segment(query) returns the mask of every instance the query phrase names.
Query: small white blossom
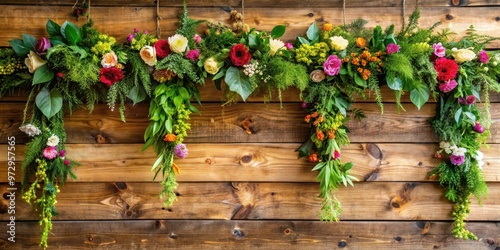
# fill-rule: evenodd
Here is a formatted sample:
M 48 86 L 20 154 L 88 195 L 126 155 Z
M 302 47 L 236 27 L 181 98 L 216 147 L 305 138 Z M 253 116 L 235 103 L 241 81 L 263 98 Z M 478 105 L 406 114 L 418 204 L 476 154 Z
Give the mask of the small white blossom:
M 35 126 L 31 124 L 28 124 L 21 126 L 19 129 L 23 132 L 27 134 L 28 136 L 33 137 L 36 135 L 40 135 L 41 134 L 41 130 Z
M 464 156 L 467 150 L 466 149 L 461 147 L 459 148 L 455 146 L 452 147 L 455 147 L 451 150 L 453 150 L 453 155 Z
M 52 136 L 48 138 L 47 142 L 47 146 L 54 146 L 54 147 L 58 145 L 59 141 L 59 137 L 56 135 L 52 134 Z

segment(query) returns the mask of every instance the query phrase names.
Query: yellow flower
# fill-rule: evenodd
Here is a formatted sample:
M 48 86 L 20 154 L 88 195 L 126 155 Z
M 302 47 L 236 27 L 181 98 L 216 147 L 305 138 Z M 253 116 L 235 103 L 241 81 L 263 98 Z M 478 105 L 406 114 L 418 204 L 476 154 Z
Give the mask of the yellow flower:
M 104 68 L 116 67 L 115 66 L 117 65 L 118 61 L 117 56 L 115 53 L 116 52 L 111 51 L 111 52 L 104 54 L 101 63 Z
M 188 39 L 182 35 L 178 34 L 176 34 L 168 38 L 169 46 L 172 52 L 179 53 L 179 54 L 185 52 L 186 49 L 188 44 Z
M 209 73 L 213 75 L 215 75 L 219 70 L 219 66 L 217 61 L 212 57 L 209 57 L 204 63 L 204 69 Z
M 140 55 L 144 62 L 150 66 L 154 66 L 157 60 L 156 55 L 155 48 L 151 46 L 144 46 L 140 51 Z
M 280 40 L 276 39 L 270 39 L 270 53 L 273 57 L 275 55 L 277 51 L 284 47 L 284 42 Z
M 334 36 L 330 38 L 330 42 L 333 49 L 337 51 L 341 51 L 347 48 L 348 44 L 348 40 L 345 39 L 341 36 Z
M 46 62 L 46 61 L 42 59 L 39 55 L 32 51 L 31 50 L 26 59 L 25 58 L 25 63 L 30 73 L 34 73 L 39 67 L 47 63 Z
M 476 54 L 472 51 L 468 49 L 459 49 L 453 48 L 452 51 L 452 55 L 457 63 L 460 63 L 473 60 L 476 56 Z

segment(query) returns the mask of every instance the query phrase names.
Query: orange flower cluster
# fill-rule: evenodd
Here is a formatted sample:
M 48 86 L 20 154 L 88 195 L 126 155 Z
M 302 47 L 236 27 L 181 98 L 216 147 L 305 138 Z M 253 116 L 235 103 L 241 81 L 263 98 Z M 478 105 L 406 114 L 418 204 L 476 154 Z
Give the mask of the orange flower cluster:
M 177 136 L 174 134 L 167 134 L 166 136 L 165 134 L 164 141 L 167 142 L 175 142 L 177 140 Z
M 310 119 L 314 119 L 313 125 L 316 127 L 317 127 L 321 124 L 319 123 L 325 122 L 325 118 L 320 114 L 316 111 L 312 113 L 305 116 L 304 120 L 308 123 L 312 120 Z M 318 128 L 316 130 L 316 138 L 321 141 L 323 141 L 325 139 L 325 135 L 326 136 L 324 131 Z M 329 139 L 334 139 L 335 137 L 335 130 L 333 129 L 331 129 L 327 131 L 326 132 Z
M 373 56 L 367 49 L 360 54 L 356 53 L 351 53 L 350 56 L 343 59 L 344 62 L 349 62 L 353 65 L 357 66 L 357 72 L 362 76 L 363 80 L 367 80 L 370 77 L 371 73 L 370 69 L 367 68 L 368 64 L 374 62 L 374 63 L 378 63 L 378 68 L 382 67 L 382 63 L 380 57 L 381 59 L 382 52 L 377 52 Z
M 176 74 L 170 70 L 158 70 L 153 73 L 153 78 L 157 81 L 161 83 L 163 83 L 170 80 L 174 77 L 176 76 Z

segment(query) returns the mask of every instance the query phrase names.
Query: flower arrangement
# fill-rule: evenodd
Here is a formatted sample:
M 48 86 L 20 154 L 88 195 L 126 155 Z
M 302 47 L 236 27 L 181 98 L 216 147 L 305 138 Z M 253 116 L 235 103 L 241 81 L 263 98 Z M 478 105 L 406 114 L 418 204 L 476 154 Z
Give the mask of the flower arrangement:
M 90 111 L 96 102 L 106 101 L 112 111 L 118 101 L 120 114 L 124 121 L 124 103 L 128 98 L 134 103 L 150 101 L 149 124 L 144 133 L 145 149 L 152 146 L 157 156 L 152 168 L 156 178 L 161 174 L 163 188 L 159 197 L 165 199 L 163 206 L 171 206 L 175 200 L 176 176 L 181 171 L 173 159 L 184 159 L 188 153 L 187 145 L 183 143 L 190 128 L 189 119 L 192 113 L 199 113 L 192 100 L 199 102 L 198 85 L 202 85 L 210 78 L 220 90 L 224 82 L 228 87 L 225 94 L 228 102 L 247 99 L 251 94 L 263 91 L 267 97 L 277 88 L 279 94 L 292 85 L 301 90 L 302 106 L 307 113 L 304 120 L 311 125 L 310 138 L 296 151 L 315 165 L 312 170 L 318 172 L 322 202 L 320 220 L 337 221 L 343 209 L 334 192 L 342 185 L 352 185 L 357 178 L 349 174 L 354 164 L 341 162 L 341 147 L 350 143 L 346 121 L 365 117 L 362 111 L 351 108 L 353 97 L 357 95 L 364 97 L 367 90 L 373 91 L 383 114 L 380 86 L 386 84 L 395 92 L 398 107 L 404 111 L 399 99 L 407 91 L 411 100 L 419 109 L 432 97 L 439 101 L 437 112 L 431 123 L 441 142 L 435 156 L 444 160 L 429 173 L 429 177 L 438 177 L 448 199 L 456 204 L 452 215 L 455 220 L 453 234 L 457 237 L 471 239 L 477 238 L 464 228 L 464 221 L 469 212 L 470 196 L 474 195 L 479 199 L 486 196 L 487 188 L 482 172 L 482 154 L 479 150 L 488 137 L 491 120 L 488 111 L 488 91 L 500 91 L 500 52 L 483 50 L 493 37 L 476 35 L 472 27 L 466 36 L 457 42 L 450 42 L 450 33 L 446 30 L 440 33 L 433 32 L 437 25 L 426 29 L 418 28 L 419 11 L 415 11 L 407 24 L 397 34 L 393 25 L 383 30 L 378 26 L 371 29 L 365 28 L 366 21 L 358 19 L 347 25 L 334 26 L 328 22 L 320 29 L 314 22 L 307 30 L 304 37 L 298 36 L 294 44 L 279 40 L 285 32 L 285 26 L 279 25 L 268 32 L 251 29 L 242 22 L 242 16 L 234 10 L 231 14 L 233 24 L 231 28 L 218 24 L 206 23 L 208 27 L 204 33 L 197 34 L 198 25 L 203 22 L 189 18 L 185 5 L 179 29 L 165 40 L 137 29 L 130 33 L 123 44 L 118 44 L 115 39 L 93 29 L 91 20 L 80 28 L 68 21 L 60 25 L 50 20 L 45 24 L 49 38 L 36 39 L 28 34 L 11 41 L 12 49 L 0 50 L 0 96 L 16 88 L 28 86 L 32 89 L 27 102 L 36 104 L 28 119 L 28 105 L 20 129 L 33 138 L 28 147 L 22 167 L 25 174 L 23 185 L 23 198 L 41 210 L 42 247 L 47 247 L 47 237 L 52 226 L 51 219 L 55 214 L 56 195 L 68 176 L 76 178 L 71 169 L 78 164 L 66 157 L 63 106 L 70 111 L 85 104 Z M 486 106 L 485 111 L 480 110 L 475 104 L 482 99 Z M 83 4 L 79 14 L 84 14 L 90 6 Z

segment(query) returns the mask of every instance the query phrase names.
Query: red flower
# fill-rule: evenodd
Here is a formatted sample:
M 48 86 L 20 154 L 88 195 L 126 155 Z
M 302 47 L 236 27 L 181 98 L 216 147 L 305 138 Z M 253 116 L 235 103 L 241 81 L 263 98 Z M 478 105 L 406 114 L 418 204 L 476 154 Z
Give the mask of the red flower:
M 230 53 L 230 59 L 234 66 L 242 66 L 248 64 L 250 61 L 252 56 L 247 49 L 244 44 L 236 44 L 231 48 Z
M 162 39 L 160 40 L 159 40 L 154 43 L 154 47 L 156 52 L 156 56 L 161 59 L 164 58 L 170 54 L 171 52 L 169 45 L 168 40 Z
M 438 58 L 435 62 L 435 63 L 434 67 L 437 72 L 438 76 L 437 79 L 440 81 L 447 81 L 455 78 L 456 75 L 458 70 L 458 65 L 454 60 L 445 58 Z
M 111 68 L 102 68 L 100 71 L 100 81 L 105 84 L 108 88 L 112 86 L 115 83 L 123 79 L 123 74 L 121 70 L 117 68 L 113 67 Z

